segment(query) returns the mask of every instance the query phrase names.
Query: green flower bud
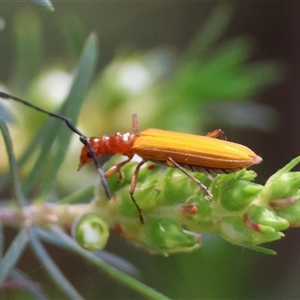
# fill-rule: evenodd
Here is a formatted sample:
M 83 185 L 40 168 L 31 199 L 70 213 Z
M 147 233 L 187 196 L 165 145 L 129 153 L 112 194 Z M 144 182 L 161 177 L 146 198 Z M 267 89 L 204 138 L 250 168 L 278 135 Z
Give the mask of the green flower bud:
M 89 213 L 82 216 L 75 222 L 74 227 L 72 231 L 73 235 L 80 246 L 81 245 L 84 249 L 91 251 L 95 251 L 103 249 L 106 245 L 108 240 L 109 234 L 109 229 L 107 224 L 96 214 L 92 213 Z
M 230 185 L 226 186 L 222 192 L 219 202 L 223 207 L 230 211 L 239 211 L 245 209 L 258 195 L 262 188 L 260 185 L 246 181 L 242 180 Z
M 195 214 L 187 215 L 181 218 L 181 220 L 189 230 L 197 232 L 210 232 L 215 231 L 215 224 L 213 221 L 213 209 L 211 204 L 207 199 L 200 196 L 199 197 L 199 192 L 192 195 L 188 198 L 188 199 L 185 204 L 187 205 L 191 205 L 196 206 L 197 210 Z
M 275 176 L 277 173 L 269 179 L 266 185 L 261 194 L 261 198 L 263 198 L 265 202 L 266 201 L 271 201 L 277 199 L 281 199 L 290 197 L 296 194 L 299 188 L 300 184 L 300 172 L 288 172 L 290 173 L 280 174 L 280 176 Z
M 260 200 L 261 198 L 262 203 L 268 203 L 269 201 L 291 197 L 297 193 L 300 186 L 300 172 L 289 172 L 294 166 L 300 162 L 300 156 L 291 161 L 291 162 L 281 169 L 268 179 L 268 180 L 260 195 Z
M 214 196 L 214 200 L 219 202 L 224 208 L 230 211 L 239 211 L 245 209 L 258 195 L 262 188 L 259 184 L 254 183 L 250 181 L 257 175 L 254 172 L 243 170 L 236 173 L 225 175 L 220 175 L 214 179 L 212 191 Z
M 256 224 L 257 227 L 257 231 L 259 231 L 263 233 L 271 233 L 273 232 L 287 229 L 289 226 L 289 222 L 281 217 L 277 216 L 275 212 L 265 207 L 254 205 L 252 205 L 248 208 L 247 213 L 247 221 L 245 222 L 247 226 L 253 229 L 253 224 Z
M 143 224 L 143 233 L 141 238 L 141 242 L 147 247 L 153 250 L 161 253 L 165 255 L 170 252 L 181 251 L 187 251 L 192 250 L 199 247 L 199 235 L 189 233 L 182 228 L 179 224 L 172 220 L 168 219 L 152 219 Z
M 163 178 L 159 178 L 156 187 L 162 191 L 161 198 L 162 196 L 163 205 L 173 205 L 185 202 L 190 196 L 192 194 L 196 192 L 200 196 L 204 196 L 199 186 L 193 181 L 180 171 L 175 168 L 168 168 L 163 174 Z M 204 174 L 200 174 L 201 179 L 199 179 L 202 183 L 203 182 L 202 178 L 206 178 Z M 200 177 L 197 176 L 197 180 Z M 194 175 L 199 175 L 195 173 Z
M 251 229 L 244 223 L 243 219 L 237 216 L 233 216 L 229 217 L 225 217 L 219 222 L 218 227 L 218 231 L 223 238 L 231 243 L 247 247 L 256 249 L 256 250 L 272 254 L 274 254 L 264 250 L 264 248 L 256 248 L 256 245 L 277 240 L 284 236 L 284 234 L 280 232 L 276 231 L 272 232 L 261 232 L 255 231 Z
M 138 212 L 136 207 L 133 202 L 129 191 L 129 187 L 125 186 L 116 194 L 110 204 L 113 211 L 113 216 L 119 216 L 120 218 L 125 217 L 133 218 L 134 219 L 138 219 Z M 155 186 L 157 182 L 148 182 L 144 183 L 139 183 L 136 188 L 136 190 L 133 196 L 136 202 L 142 211 L 142 212 L 146 212 L 153 207 L 156 207 L 160 197 L 159 196 L 160 192 Z
M 277 205 L 276 208 L 277 215 L 285 219 L 289 222 L 290 226 L 295 227 L 299 227 L 300 225 L 300 194 L 298 191 L 298 195 L 289 199 L 285 199 L 288 200 L 289 200 L 288 203 L 290 205 L 285 205 L 280 208 Z

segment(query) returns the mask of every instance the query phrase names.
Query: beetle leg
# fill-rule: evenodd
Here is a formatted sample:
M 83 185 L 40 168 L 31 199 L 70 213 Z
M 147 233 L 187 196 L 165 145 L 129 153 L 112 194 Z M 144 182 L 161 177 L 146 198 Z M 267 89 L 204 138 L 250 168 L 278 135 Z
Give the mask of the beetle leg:
M 131 181 L 130 194 L 132 200 L 137 209 L 139 216 L 140 221 L 143 225 L 144 223 L 144 219 L 141 208 L 139 206 L 133 196 L 133 195 L 135 191 L 136 185 L 138 181 L 138 176 L 141 166 L 147 161 L 142 160 L 142 161 L 138 163 L 135 170 Z
M 167 164 L 172 167 L 176 167 L 177 168 L 187 176 L 193 181 L 197 184 L 198 184 L 201 189 L 210 202 L 212 202 L 212 195 L 208 188 L 197 179 L 191 175 L 182 167 L 176 162 L 174 161 L 172 157 L 168 157 L 167 160 Z
M 205 135 L 212 138 L 216 138 L 221 136 L 222 141 L 223 140 L 227 140 L 227 139 L 223 130 L 221 129 L 217 129 L 213 131 L 206 134 L 208 135 Z
M 122 162 L 118 163 L 107 170 L 104 175 L 105 177 L 106 178 L 107 178 L 111 176 L 117 172 L 119 173 L 119 178 L 118 180 L 119 182 L 123 180 L 124 177 L 122 172 L 121 169 L 121 168 L 129 162 L 130 162 L 132 158 L 130 156 L 129 158 Z

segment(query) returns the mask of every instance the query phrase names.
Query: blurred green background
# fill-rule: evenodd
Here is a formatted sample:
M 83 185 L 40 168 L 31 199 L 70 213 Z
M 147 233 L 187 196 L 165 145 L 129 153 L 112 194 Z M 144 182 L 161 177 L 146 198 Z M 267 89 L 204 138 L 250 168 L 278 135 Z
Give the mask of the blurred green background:
M 53 111 L 65 97 L 70 83 L 72 71 L 89 34 L 94 31 L 98 37 L 100 52 L 96 75 L 81 112 L 78 127 L 88 135 L 99 135 L 130 130 L 132 112 L 138 113 L 140 129 L 155 127 L 202 134 L 220 127 L 225 131 L 228 139 L 248 146 L 264 158 L 264 163 L 254 168 L 259 173 L 258 182 L 264 183 L 265 179 L 298 154 L 300 149 L 298 108 L 299 88 L 299 26 L 300 3 L 233 3 L 226 5 L 215 2 L 88 2 L 53 2 L 56 12 L 50 12 L 29 2 L 0 4 L 0 86 L 12 93 Z M 231 245 L 214 235 L 204 235 L 202 248 L 192 253 L 174 254 L 167 258 L 150 254 L 113 234 L 106 250 L 128 260 L 136 269 L 136 278 L 173 299 L 245 299 L 254 298 L 291 299 L 299 298 L 299 269 L 300 237 L 298 229 L 290 229 L 282 240 L 268 246 L 278 252 L 277 256 L 269 256 Z M 49 251 L 68 278 L 86 299 L 140 299 L 138 295 L 108 277 L 75 255 L 50 246 Z M 94 181 L 95 172 L 92 166 L 76 173 L 80 145 L 75 136 L 57 180 L 57 195 L 65 195 Z M 12 112 L 16 119 L 13 128 L 15 151 L 20 154 L 44 117 L 19 105 L 13 105 Z M 47 291 L 52 299 L 64 297 L 51 283 L 43 269 L 28 250 L 19 264 L 20 268 Z M 3 297 L 18 299 L 18 292 L 4 290 Z M 6 155 L 1 146 L 1 174 L 6 164 Z

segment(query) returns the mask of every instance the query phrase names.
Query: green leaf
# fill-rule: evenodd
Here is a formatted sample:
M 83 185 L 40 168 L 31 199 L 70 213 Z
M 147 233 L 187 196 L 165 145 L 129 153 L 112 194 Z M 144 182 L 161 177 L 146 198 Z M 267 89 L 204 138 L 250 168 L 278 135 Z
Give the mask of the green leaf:
M 25 91 L 32 85 L 32 81 L 40 72 L 43 67 L 42 43 L 43 31 L 43 26 L 41 18 L 33 9 L 21 9 L 16 15 L 14 22 L 14 41 L 16 45 L 14 63 L 14 73 L 12 85 L 15 91 Z
M 229 24 L 232 19 L 233 13 L 234 11 L 230 5 L 226 4 L 221 4 L 216 6 L 216 7 L 209 18 L 201 28 L 201 29 L 189 47 L 189 48 L 183 58 L 188 60 L 190 59 L 194 59 L 198 57 L 202 57 L 210 53 L 211 48 L 213 44 L 219 40 L 227 29 Z
M 25 228 L 19 232 L 17 236 L 14 240 L 4 256 L 0 261 L 0 286 L 2 285 L 17 262 L 22 254 L 27 244 L 29 237 L 28 230 L 29 229 Z
M 10 170 L 13 184 L 14 194 L 19 205 L 20 206 L 22 206 L 26 204 L 21 188 L 21 185 L 19 181 L 17 168 L 17 164 L 16 160 L 14 156 L 13 147 L 12 141 L 7 127 L 5 123 L 1 118 L 0 120 L 0 129 L 2 133 L 6 147 L 10 165 Z
M 32 169 L 33 171 L 24 183 L 24 191 L 27 192 L 33 188 L 45 174 L 46 176 L 42 184 L 41 191 L 46 194 L 51 190 L 52 184 L 55 181 L 59 168 L 67 154 L 67 150 L 71 137 L 74 133 L 60 121 L 51 118 L 38 134 L 37 133 L 38 138 L 34 139 L 34 144 L 32 143 L 29 148 L 37 147 L 37 140 L 42 143 L 40 153 Z M 75 70 L 73 83 L 68 96 L 61 109 L 59 114 L 66 116 L 72 120 L 75 125 L 81 109 L 82 104 L 88 91 L 90 84 L 96 68 L 98 55 L 97 39 L 95 35 L 91 34 L 87 41 L 77 67 Z M 50 151 L 55 141 L 57 147 L 54 149 L 54 153 Z M 45 164 L 47 169 L 45 171 Z
M 51 278 L 70 299 L 83 299 L 81 295 L 77 292 L 73 286 L 62 273 L 55 263 L 51 258 L 46 251 L 44 247 L 40 242 L 36 235 L 35 231 L 32 229 L 30 232 L 30 242 L 33 250 L 38 258 L 39 258 L 40 262 L 47 271 Z

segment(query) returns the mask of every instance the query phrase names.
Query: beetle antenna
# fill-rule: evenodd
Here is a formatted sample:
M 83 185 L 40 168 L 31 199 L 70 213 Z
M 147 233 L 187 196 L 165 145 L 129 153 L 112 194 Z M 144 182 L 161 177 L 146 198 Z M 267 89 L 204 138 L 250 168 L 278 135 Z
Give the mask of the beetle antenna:
M 72 120 L 66 117 L 59 114 L 48 111 L 41 108 L 32 104 L 27 101 L 12 95 L 0 91 L 0 98 L 7 100 L 13 100 L 19 102 L 36 110 L 43 113 L 55 118 L 59 119 L 65 122 L 68 127 L 75 133 L 79 136 L 79 139 L 83 145 L 87 147 L 89 151 L 88 155 L 92 158 L 97 170 L 107 198 L 110 199 L 111 197 L 110 193 L 104 173 L 101 166 L 98 161 L 96 157 L 95 153 L 91 146 L 87 137 L 77 129 Z

